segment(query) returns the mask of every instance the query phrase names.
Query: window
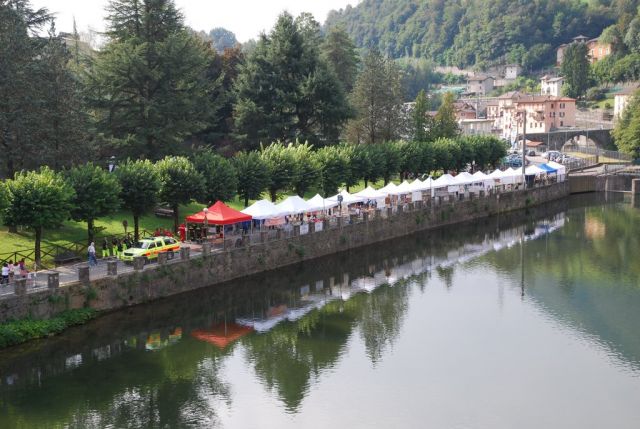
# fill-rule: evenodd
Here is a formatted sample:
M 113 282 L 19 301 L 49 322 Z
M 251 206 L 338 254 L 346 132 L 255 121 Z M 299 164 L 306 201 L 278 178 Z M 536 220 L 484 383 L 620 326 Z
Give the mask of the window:
M 563 121 L 560 121 L 560 126 L 563 126 Z
M 166 238 L 165 239 L 165 245 L 172 245 L 176 243 L 176 240 L 170 237 Z
M 554 108 L 554 104 L 552 102 L 551 106 L 552 110 Z
M 154 243 L 150 243 L 148 247 L 146 248 L 148 249 L 152 249 L 156 247 L 156 244 Z
M 565 117 L 564 112 L 560 112 L 559 115 L 560 117 L 564 117 L 564 115 Z

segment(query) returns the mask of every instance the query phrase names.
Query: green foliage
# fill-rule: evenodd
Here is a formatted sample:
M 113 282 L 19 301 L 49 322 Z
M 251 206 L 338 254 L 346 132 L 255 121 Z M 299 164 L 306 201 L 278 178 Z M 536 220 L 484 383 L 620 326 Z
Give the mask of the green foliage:
M 204 188 L 204 178 L 201 173 L 197 170 L 187 157 L 167 157 L 157 162 L 155 166 L 158 172 L 160 181 L 160 188 L 159 197 L 162 202 L 171 206 L 173 210 L 174 224 L 174 231 L 177 231 L 179 223 L 179 205 L 188 203 L 202 195 Z
M 350 122 L 348 133 L 350 141 L 360 143 L 377 143 L 397 139 L 403 131 L 403 115 L 401 110 L 403 99 L 401 80 L 401 75 L 397 66 L 393 61 L 384 58 L 378 50 L 372 49 L 364 59 L 364 67 L 357 79 L 351 97 L 351 102 L 356 112 L 356 118 Z
M 298 196 L 303 197 L 307 191 L 318 183 L 320 175 L 319 168 L 313 148 L 309 143 L 290 145 L 286 148 L 291 152 L 294 164 L 293 175 L 291 179 L 291 187 Z
M 337 147 L 326 147 L 319 149 L 316 153 L 316 157 L 320 171 L 320 187 L 325 198 L 333 195 L 337 193 L 339 188 L 345 181 L 348 165 L 344 157 L 344 153 Z
M 487 1 L 483 0 L 381 0 L 377 1 L 362 1 L 356 6 L 337 11 L 332 11 L 327 18 L 326 28 L 342 25 L 360 48 L 376 47 L 385 54 L 394 58 L 409 57 L 424 57 L 440 63 L 461 66 L 485 66 L 493 63 L 513 60 L 535 69 L 550 64 L 554 61 L 554 48 L 578 34 L 597 36 L 605 28 L 613 23 L 613 17 L 620 13 L 616 9 L 619 2 L 556 0 L 522 1 L 500 0 Z
M 120 143 L 117 149 L 126 154 L 155 159 L 174 153 L 184 139 L 206 128 L 215 118 L 215 113 L 220 104 L 215 95 L 219 85 L 218 76 L 209 75 L 216 55 L 208 44 L 186 29 L 180 14 L 171 0 L 111 0 L 108 6 L 107 30 L 108 42 L 100 51 L 90 71 L 87 84 L 90 90 L 92 104 L 96 111 L 99 130 L 107 136 L 117 139 Z
M 631 155 L 636 158 L 640 158 L 640 100 L 639 93 L 636 92 L 623 112 L 621 117 L 616 123 L 613 133 L 615 139 L 615 143 L 619 150 L 623 152 Z
M 134 229 L 135 239 L 138 240 L 139 236 L 139 217 L 153 208 L 158 201 L 158 196 L 161 185 L 157 167 L 148 160 L 129 160 L 119 166 L 115 171 L 121 186 L 121 192 L 120 197 L 123 207 L 131 211 L 134 219 Z
M 295 19 L 287 13 L 282 13 L 270 34 L 261 36 L 256 46 L 240 68 L 240 73 L 235 83 L 237 98 L 234 110 L 235 123 L 238 136 L 249 148 L 256 148 L 260 142 L 279 141 L 291 142 L 298 139 L 314 144 L 337 141 L 339 130 L 350 114 L 342 87 L 332 69 L 320 55 L 320 27 L 309 14 L 303 14 Z
M 415 100 L 415 104 L 412 113 L 412 132 L 413 140 L 423 142 L 428 140 L 429 132 L 432 128 L 432 119 L 429 113 L 429 104 L 425 90 L 420 90 Z
M 359 58 L 355 46 L 353 42 L 342 26 L 335 26 L 329 30 L 322 44 L 321 49 L 324 60 L 328 63 L 339 80 L 346 94 L 352 91 L 357 75 Z
M 269 175 L 268 170 L 259 153 L 255 151 L 249 152 L 240 152 L 232 159 L 232 163 L 235 169 L 238 180 L 238 194 L 244 201 L 244 206 L 247 207 L 250 199 L 258 199 L 269 184 Z
M 213 48 L 219 53 L 223 53 L 225 49 L 234 48 L 238 43 L 237 39 L 234 33 L 231 31 L 221 27 L 216 27 L 209 31 L 208 36 L 212 43 Z
M 50 319 L 46 320 L 21 319 L 0 324 L 0 348 L 4 348 L 23 343 L 28 341 L 53 335 L 60 333 L 69 327 L 83 324 L 96 317 L 97 312 L 89 308 L 83 308 L 81 309 L 67 310 Z
M 443 98 L 443 101 L 435 116 L 433 123 L 433 128 L 431 134 L 431 138 L 452 138 L 457 136 L 460 132 L 456 118 L 454 104 L 455 98 L 453 93 L 446 93 Z
M 119 198 L 121 190 L 120 184 L 115 174 L 106 171 L 98 166 L 89 163 L 84 165 L 75 167 L 68 171 L 66 175 L 67 180 L 70 185 L 75 191 L 75 195 L 71 202 L 71 218 L 77 222 L 84 221 L 88 223 L 88 242 L 92 242 L 94 238 L 93 223 L 95 219 L 115 213 L 120 208 L 120 200 Z
M 51 15 L 45 9 L 33 10 L 28 1 L 22 0 L 0 1 L 0 147 L 2 151 L 2 166 L 5 177 L 13 177 L 15 172 L 25 169 L 33 169 L 45 165 L 57 168 L 70 165 L 75 161 L 89 159 L 94 156 L 85 136 L 86 120 L 79 86 L 69 64 L 70 54 L 65 44 L 56 34 Z
M 231 162 L 227 159 L 219 155 L 210 149 L 196 151 L 192 159 L 196 170 L 202 175 L 204 182 L 204 189 L 203 196 L 206 202 L 212 204 L 218 201 L 231 201 L 236 194 L 238 183 L 236 172 Z
M 586 90 L 590 85 L 590 80 L 591 76 L 590 65 L 588 58 L 588 49 L 585 43 L 573 43 L 565 48 L 561 70 L 565 80 L 563 88 L 563 93 L 568 96 L 574 98 L 579 98 L 585 95 Z
M 3 218 L 6 224 L 14 226 L 23 226 L 31 228 L 35 231 L 35 261 L 39 265 L 41 260 L 40 247 L 43 228 L 56 228 L 69 217 L 72 206 L 71 202 L 75 196 L 73 188 L 67 183 L 62 175 L 53 171 L 46 166 L 37 171 L 33 171 L 17 173 L 14 179 L 7 182 L 9 204 L 5 210 Z
M 276 142 L 266 146 L 261 145 L 260 155 L 263 162 L 267 169 L 269 180 L 267 188 L 269 191 L 272 202 L 276 202 L 278 192 L 291 189 L 292 181 L 295 173 L 296 163 L 292 152 L 289 147 L 280 142 Z

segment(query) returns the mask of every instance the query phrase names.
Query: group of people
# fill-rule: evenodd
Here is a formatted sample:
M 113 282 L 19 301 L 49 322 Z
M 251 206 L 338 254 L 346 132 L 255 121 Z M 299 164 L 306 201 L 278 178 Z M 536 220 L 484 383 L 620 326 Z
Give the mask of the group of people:
M 22 278 L 27 278 L 28 274 L 25 263 L 24 259 L 21 260 L 14 263 L 14 261 L 5 262 L 1 269 L 1 275 L 0 284 L 7 285 L 15 279 Z
M 124 238 L 118 238 L 114 237 L 109 240 L 105 236 L 103 239 L 101 245 L 103 259 L 111 257 L 115 257 L 119 259 L 123 256 L 124 251 L 133 246 L 133 240 L 128 233 Z M 87 250 L 88 254 L 88 262 L 89 266 L 97 265 L 97 254 L 94 242 L 91 242 Z

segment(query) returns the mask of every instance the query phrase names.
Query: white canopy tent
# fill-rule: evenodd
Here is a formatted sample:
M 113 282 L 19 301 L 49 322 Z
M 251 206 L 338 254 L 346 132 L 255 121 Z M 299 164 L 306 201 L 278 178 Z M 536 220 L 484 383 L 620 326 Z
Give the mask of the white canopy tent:
M 529 175 L 527 176 L 533 175 L 538 176 L 547 174 L 547 171 L 541 168 L 536 165 L 531 165 L 525 169 L 525 175 Z
M 308 203 L 299 196 L 295 195 L 296 196 L 290 196 L 280 203 L 275 206 L 280 216 L 290 215 L 308 212 L 313 211 Z
M 495 181 L 494 178 L 486 174 L 481 171 L 478 171 L 472 175 L 473 179 L 474 179 L 474 183 L 482 183 L 483 188 L 491 188 L 495 185 Z
M 345 190 L 344 190 L 340 192 L 340 193 L 328 198 L 328 200 L 339 202 L 338 200 L 338 196 L 341 195 L 342 197 L 342 202 L 343 206 L 358 203 L 363 202 L 366 200 L 364 198 L 357 196 L 351 194 Z
M 378 205 L 384 205 L 385 199 L 387 195 L 386 193 L 379 191 L 381 190 L 376 190 L 370 186 L 369 186 L 363 190 L 353 195 L 357 197 L 362 198 L 366 201 L 371 200 L 375 200 Z
M 321 195 L 317 194 L 312 198 L 306 201 L 309 206 L 309 211 L 322 211 L 330 209 L 337 206 L 339 203 L 336 201 L 332 201 L 328 199 L 324 199 Z
M 251 215 L 253 219 L 261 220 L 266 219 L 277 217 L 280 215 L 277 208 L 275 204 L 270 201 L 263 199 L 256 202 L 250 206 L 240 211 L 246 215 Z
M 409 194 L 413 192 L 413 190 L 410 183 L 409 182 L 405 180 L 399 185 L 398 185 L 396 189 L 398 193 L 402 195 L 405 194 Z
M 385 186 L 378 190 L 385 193 L 385 195 L 399 195 L 398 188 L 397 190 L 398 186 L 391 182 Z
M 447 187 L 451 185 L 455 185 L 456 183 L 453 177 L 449 174 L 444 174 L 437 179 L 432 182 L 434 188 L 438 188 Z

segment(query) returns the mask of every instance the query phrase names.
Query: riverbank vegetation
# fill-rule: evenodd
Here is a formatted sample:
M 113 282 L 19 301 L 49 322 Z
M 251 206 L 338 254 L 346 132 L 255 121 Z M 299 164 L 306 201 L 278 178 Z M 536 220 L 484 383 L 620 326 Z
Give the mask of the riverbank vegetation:
M 19 344 L 32 340 L 46 337 L 58 334 L 70 327 L 83 324 L 96 317 L 98 311 L 88 308 L 67 310 L 50 319 L 45 320 L 25 319 L 10 321 L 0 324 L 0 349 Z

